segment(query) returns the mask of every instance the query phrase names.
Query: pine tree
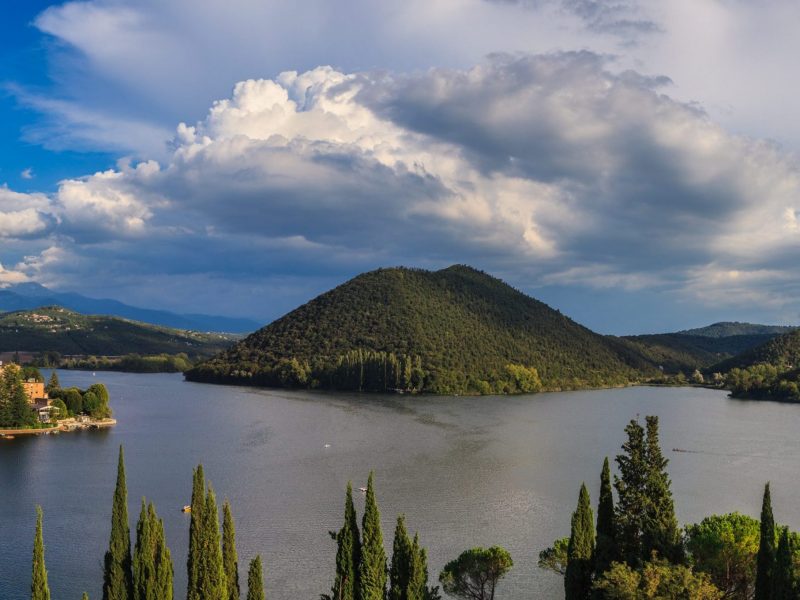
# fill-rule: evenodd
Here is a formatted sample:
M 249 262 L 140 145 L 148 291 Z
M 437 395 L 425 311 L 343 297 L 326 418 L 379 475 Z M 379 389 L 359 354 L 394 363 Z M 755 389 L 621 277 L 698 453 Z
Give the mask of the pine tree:
M 645 497 L 647 501 L 642 531 L 642 561 L 648 561 L 654 552 L 660 557 L 679 564 L 683 559 L 683 544 L 675 513 L 670 480 L 666 470 L 668 460 L 664 458 L 659 444 L 658 423 L 658 416 L 646 416 L 646 449 L 647 477 L 645 483 Z
M 388 596 L 389 600 L 408 600 L 408 588 L 409 584 L 411 563 L 413 559 L 412 552 L 412 545 L 405 527 L 404 516 L 398 516 L 394 537 L 393 551 L 389 576 L 389 592 Z
M 105 555 L 104 570 L 103 600 L 133 600 L 131 547 L 127 505 L 127 494 L 125 476 L 123 448 L 120 446 L 118 461 L 118 469 L 116 486 L 113 501 L 111 530 L 109 548 Z
M 595 532 L 589 494 L 585 484 L 581 485 L 577 507 L 572 517 L 570 538 L 568 548 L 568 562 L 564 580 L 566 600 L 588 600 L 591 593 L 594 566 L 593 561 L 595 541 Z
M 45 389 L 49 393 L 55 390 L 60 389 L 60 382 L 56 371 L 54 369 L 51 373 L 48 383 Z
M 616 530 L 613 495 L 611 485 L 609 461 L 606 456 L 601 473 L 601 483 L 597 514 L 595 566 L 595 573 L 598 577 L 609 569 L 613 561 L 617 559 L 616 536 Z
M 215 495 L 209 483 L 203 515 L 200 558 L 198 562 L 198 598 L 202 600 L 225 600 L 227 596 L 227 589 L 220 542 L 219 519 Z
M 202 465 L 198 465 L 193 474 L 193 482 L 191 502 L 189 537 L 189 548 L 187 560 L 187 573 L 188 577 L 187 594 L 187 600 L 202 600 L 199 595 L 199 588 L 198 569 L 202 544 L 203 516 L 205 504 L 205 480 Z
M 50 594 L 45 563 L 42 520 L 43 520 L 43 515 L 41 507 L 37 506 L 37 517 L 33 553 L 32 569 L 31 592 L 31 600 L 50 600 Z
M 771 592 L 771 600 L 797 600 L 798 597 L 795 591 L 795 577 L 793 559 L 793 553 L 790 540 L 788 527 L 783 527 L 778 545 L 772 581 Z
M 265 596 L 263 584 L 263 578 L 261 558 L 257 555 L 250 563 L 248 573 L 248 590 L 246 600 L 265 600 Z
M 239 600 L 240 596 L 240 591 L 238 565 L 238 557 L 235 542 L 235 526 L 229 502 L 226 499 L 223 505 L 223 533 L 222 548 L 224 569 L 226 577 L 227 591 L 227 600 Z
M 358 573 L 361 560 L 361 544 L 356 512 L 354 506 L 352 494 L 352 484 L 348 482 L 347 487 L 344 520 L 343 526 L 335 536 L 337 543 L 336 568 L 336 575 L 332 591 L 332 600 L 357 600 L 358 580 Z
M 377 504 L 374 491 L 373 473 L 370 473 L 368 481 L 364 513 L 362 523 L 362 556 L 359 568 L 359 600 L 384 600 L 386 593 L 387 569 L 387 559 L 383 544 L 379 510 Z
M 759 550 L 757 556 L 757 565 L 754 600 L 770 600 L 772 588 L 772 578 L 775 560 L 775 527 L 771 503 L 770 487 L 768 482 L 765 487 L 762 504 Z
M 648 468 L 645 446 L 644 430 L 636 420 L 631 420 L 625 429 L 628 439 L 622 446 L 623 452 L 615 458 L 621 475 L 614 478 L 618 499 L 616 510 L 616 539 L 620 558 L 634 568 L 638 567 L 642 561 L 642 532 L 646 515 L 647 500 L 646 487 Z

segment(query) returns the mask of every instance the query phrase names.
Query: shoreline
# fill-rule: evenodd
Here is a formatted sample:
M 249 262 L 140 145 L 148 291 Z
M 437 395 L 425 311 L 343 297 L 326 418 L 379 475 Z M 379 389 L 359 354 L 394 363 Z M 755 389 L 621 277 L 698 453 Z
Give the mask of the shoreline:
M 68 419 L 60 422 L 55 426 L 43 428 L 0 429 L 0 438 L 7 439 L 11 439 L 17 436 L 40 435 L 49 435 L 58 434 L 62 432 L 72 432 L 77 430 L 96 429 L 103 429 L 115 426 L 117 423 L 116 419 L 110 418 L 94 419 L 86 421 L 80 421 L 73 419 Z

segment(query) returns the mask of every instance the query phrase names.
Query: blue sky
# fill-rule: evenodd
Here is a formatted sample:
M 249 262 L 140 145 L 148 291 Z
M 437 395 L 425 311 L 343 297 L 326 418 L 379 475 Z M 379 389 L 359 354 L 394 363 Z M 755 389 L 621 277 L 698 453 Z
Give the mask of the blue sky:
M 402 264 L 435 269 L 459 262 L 481 267 L 604 334 L 685 329 L 718 320 L 799 323 L 800 175 L 796 158 L 800 140 L 793 62 L 799 51 L 800 6 L 788 0 L 768 0 L 766 8 L 741 0 L 618 0 L 473 0 L 295 1 L 86 0 L 66 3 L 24 2 L 6 8 L 0 30 L 0 286 L 26 281 L 150 307 L 252 317 L 266 322 L 365 269 Z

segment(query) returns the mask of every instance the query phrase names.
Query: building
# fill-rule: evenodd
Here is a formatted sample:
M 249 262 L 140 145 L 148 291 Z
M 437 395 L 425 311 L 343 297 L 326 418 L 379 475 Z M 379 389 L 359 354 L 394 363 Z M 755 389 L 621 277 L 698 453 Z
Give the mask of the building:
M 40 400 L 48 400 L 48 395 L 45 390 L 45 385 L 43 382 L 39 382 L 34 379 L 29 379 L 23 383 L 23 387 L 30 403 L 33 404 Z

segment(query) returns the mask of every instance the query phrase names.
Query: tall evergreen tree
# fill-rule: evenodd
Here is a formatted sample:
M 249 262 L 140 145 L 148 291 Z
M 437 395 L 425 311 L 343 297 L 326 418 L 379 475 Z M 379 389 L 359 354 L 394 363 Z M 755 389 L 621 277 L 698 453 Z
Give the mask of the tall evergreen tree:
M 664 458 L 660 447 L 657 416 L 646 416 L 646 451 L 647 473 L 645 488 L 646 508 L 642 531 L 642 561 L 650 560 L 653 553 L 674 563 L 680 563 L 683 559 L 683 547 L 680 530 L 676 519 L 670 479 L 666 471 L 668 460 Z
M 616 536 L 616 528 L 609 462 L 606 456 L 601 473 L 601 482 L 597 513 L 595 564 L 595 573 L 598 577 L 610 568 L 612 562 L 617 559 Z
M 407 600 L 441 600 L 438 591 L 439 587 L 431 588 L 427 586 L 428 578 L 427 555 L 426 550 L 420 546 L 418 534 L 415 534 L 411 548 L 411 560 L 409 566 L 409 580 L 407 590 Z
M 202 600 L 199 595 L 199 587 L 198 570 L 202 546 L 203 514 L 205 506 L 205 479 L 202 465 L 198 465 L 193 472 L 193 483 L 192 490 L 189 535 L 189 547 L 187 561 L 187 574 L 188 578 L 187 593 L 187 600 Z
M 250 563 L 248 573 L 248 590 L 246 600 L 265 600 L 263 581 L 262 563 L 259 554 Z
M 148 507 L 143 499 L 139 518 L 136 530 L 136 542 L 133 555 L 133 600 L 173 600 L 173 567 L 169 550 L 166 545 L 163 523 L 157 516 L 154 505 L 150 503 Z
M 337 542 L 336 569 L 336 575 L 332 591 L 332 600 L 357 600 L 359 566 L 361 561 L 361 543 L 358 523 L 352 495 L 352 486 L 349 481 L 347 485 L 344 519 L 343 525 L 339 532 L 334 535 Z
M 796 589 L 796 579 L 794 570 L 793 555 L 793 551 L 790 540 L 788 527 L 783 527 L 777 549 L 775 564 L 773 574 L 771 592 L 771 600 L 797 600 L 798 596 Z
M 642 564 L 642 532 L 646 515 L 647 500 L 646 487 L 648 468 L 645 444 L 644 430 L 637 420 L 631 420 L 625 429 L 628 438 L 622 447 L 623 453 L 616 456 L 616 461 L 621 476 L 614 478 L 618 499 L 616 510 L 616 520 L 617 524 L 616 535 L 620 558 L 634 568 Z
M 223 505 L 223 531 L 222 548 L 224 569 L 226 577 L 227 591 L 227 600 L 239 600 L 240 596 L 240 591 L 238 565 L 238 557 L 235 542 L 235 526 L 229 502 L 226 499 Z
M 374 490 L 374 475 L 370 472 L 367 488 L 364 513 L 362 523 L 362 556 L 359 571 L 359 600 L 384 600 L 386 593 L 387 571 L 387 560 L 383 542 L 379 511 Z
M 209 483 L 203 514 L 200 557 L 198 567 L 198 597 L 202 600 L 226 600 L 227 594 L 227 587 L 222 557 L 218 510 L 216 502 L 216 497 L 212 488 Z
M 50 600 L 50 593 L 48 584 L 47 571 L 45 565 L 43 534 L 43 526 L 42 524 L 43 516 L 41 507 L 37 506 L 37 517 L 33 553 L 31 588 L 31 600 Z
M 60 383 L 57 372 L 56 373 L 55 368 L 51 373 L 48 383 L 45 390 L 49 393 L 60 388 Z
M 581 485 L 577 507 L 572 517 L 570 538 L 568 548 L 568 561 L 564 580 L 566 600 L 588 600 L 591 594 L 592 580 L 594 569 L 593 559 L 595 546 L 595 534 L 593 518 L 589 494 L 585 484 Z
M 760 536 L 759 547 L 757 556 L 755 590 L 754 600 L 770 600 L 772 589 L 772 578 L 776 555 L 775 542 L 775 526 L 771 503 L 770 484 L 766 483 L 762 503 Z
M 172 600 L 174 596 L 174 587 L 173 583 L 174 575 L 174 566 L 171 557 L 170 551 L 166 544 L 166 539 L 164 529 L 163 520 L 159 519 L 156 513 L 154 505 L 151 503 L 148 509 L 148 517 L 150 521 L 153 543 L 153 558 L 155 581 L 155 598 L 158 600 Z
M 409 585 L 411 564 L 413 559 L 412 550 L 412 544 L 405 527 L 404 516 L 398 517 L 394 535 L 393 550 L 389 575 L 389 592 L 388 596 L 389 600 L 408 600 L 408 589 Z
M 118 469 L 116 486 L 113 501 L 111 530 L 109 548 L 105 555 L 104 566 L 103 600 L 132 600 L 133 590 L 131 548 L 130 532 L 127 508 L 127 495 L 124 464 L 124 456 L 122 446 L 120 446 L 118 460 Z

